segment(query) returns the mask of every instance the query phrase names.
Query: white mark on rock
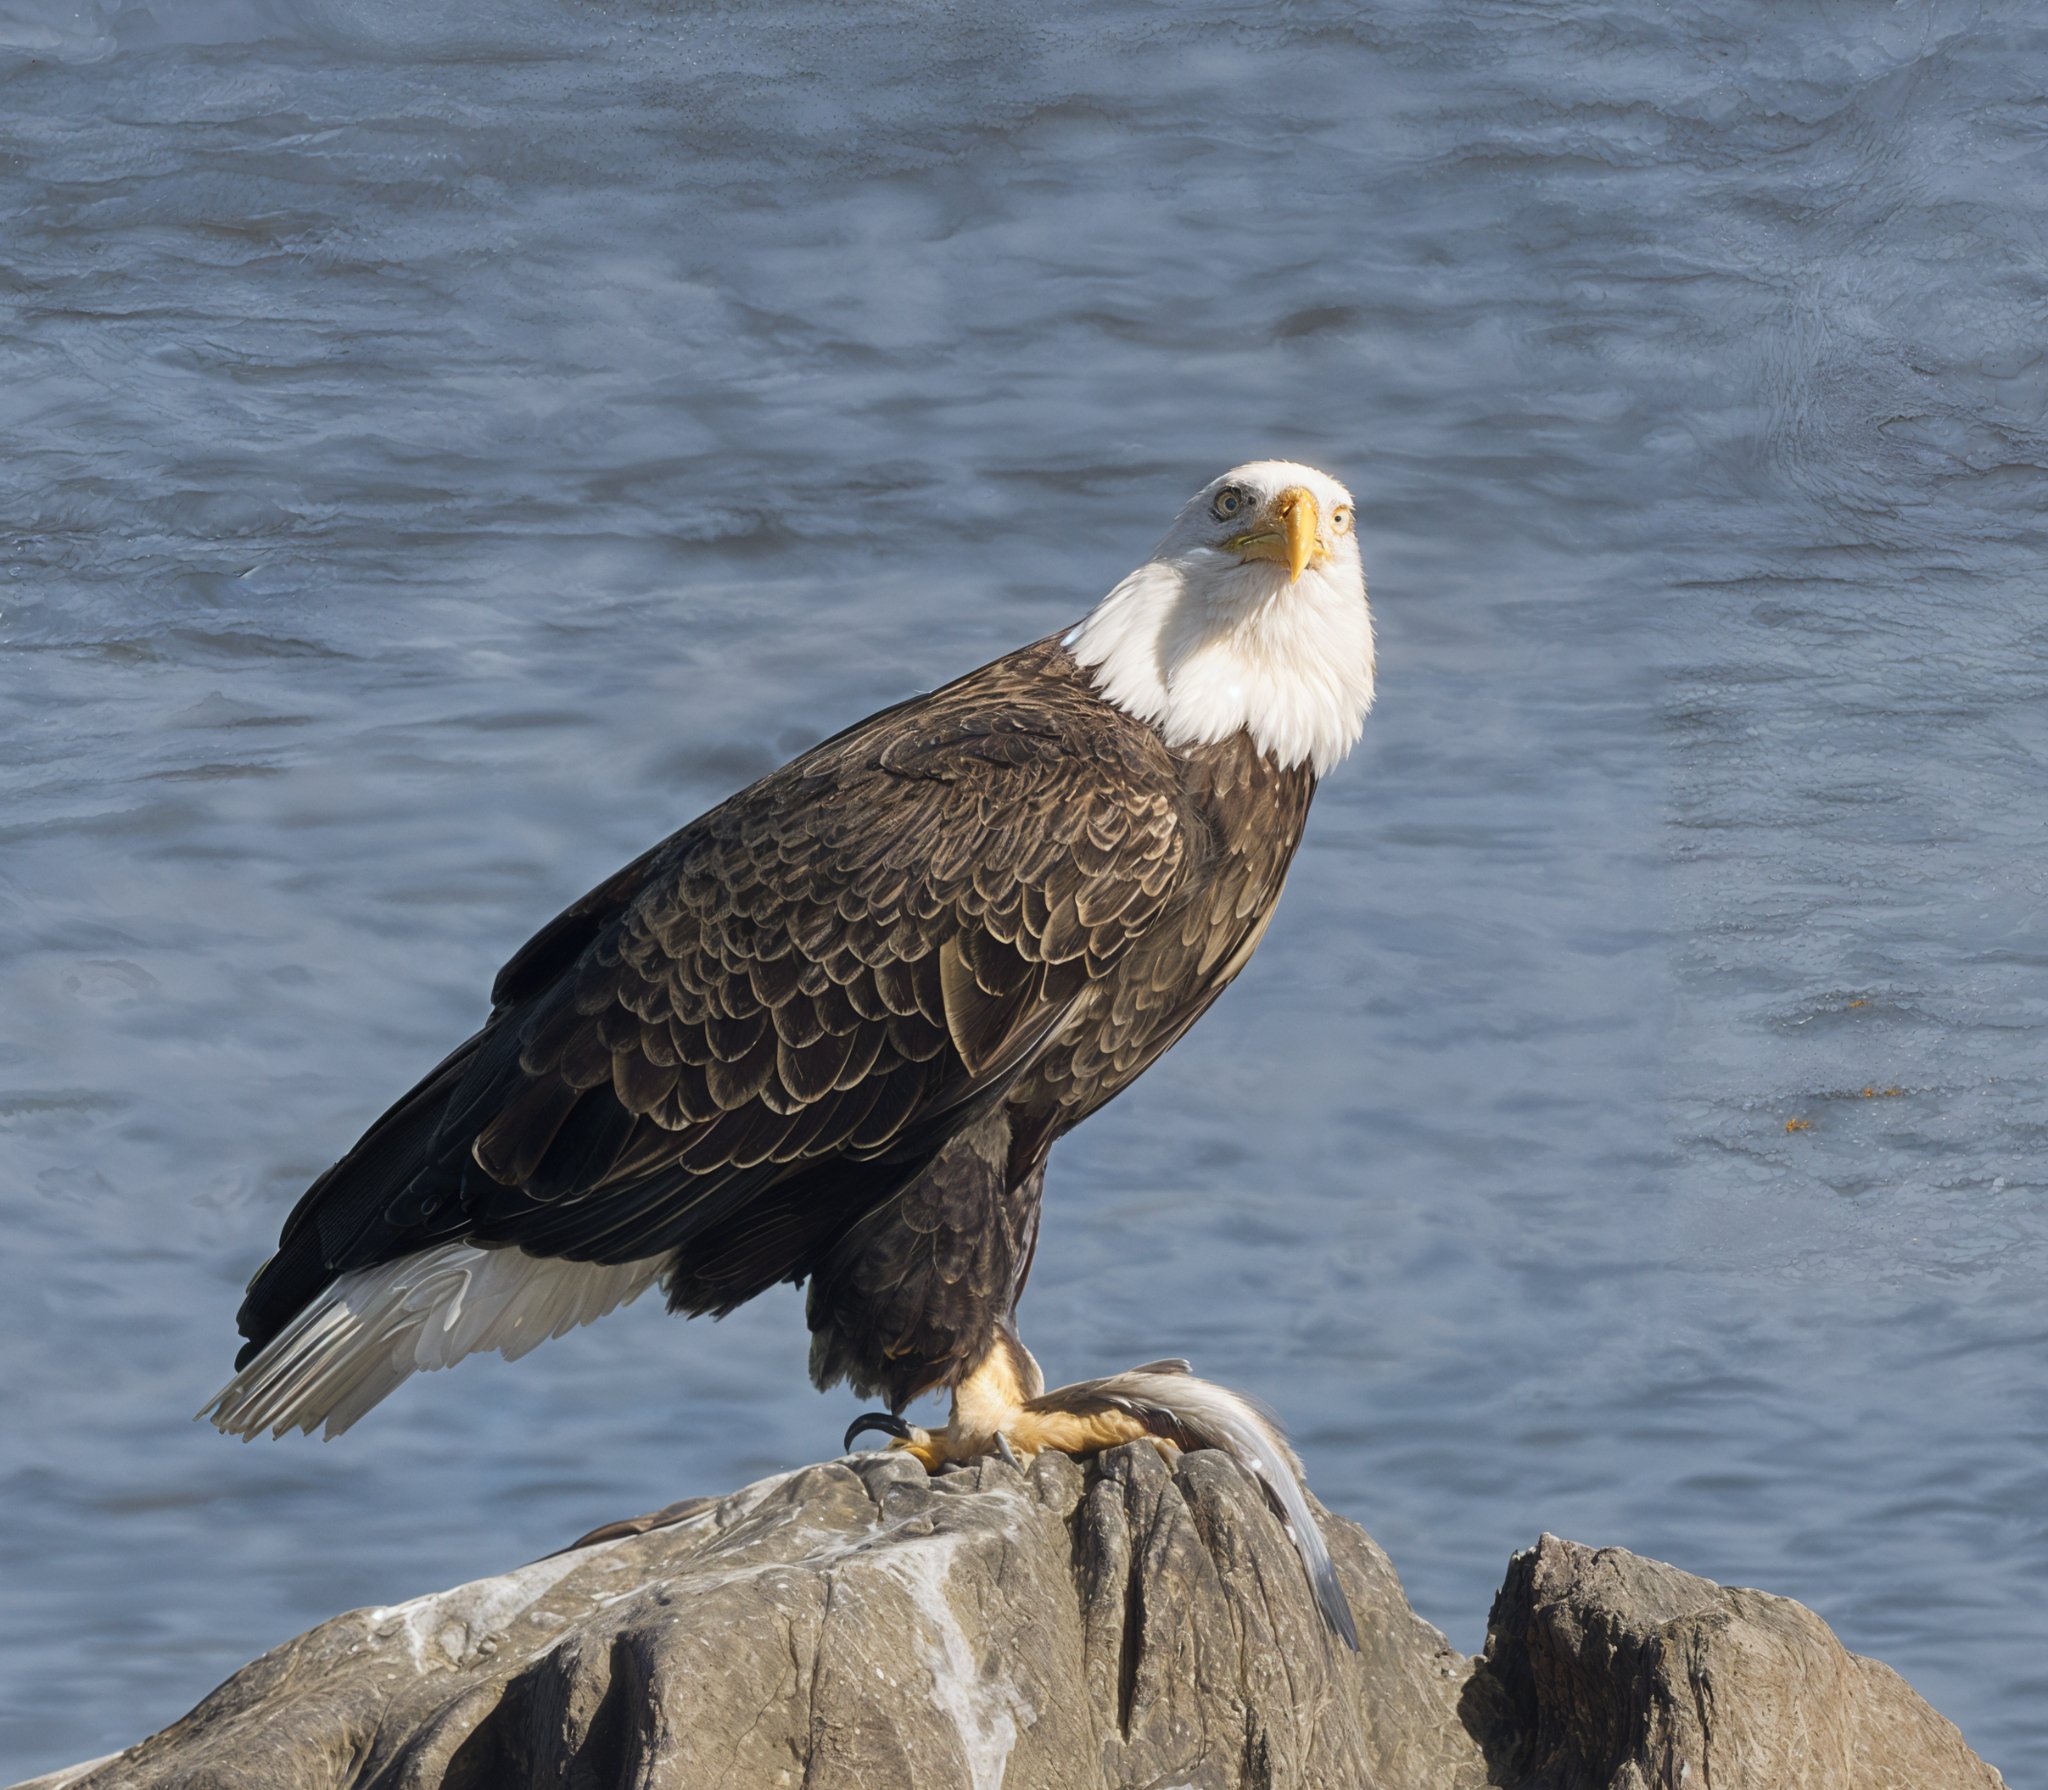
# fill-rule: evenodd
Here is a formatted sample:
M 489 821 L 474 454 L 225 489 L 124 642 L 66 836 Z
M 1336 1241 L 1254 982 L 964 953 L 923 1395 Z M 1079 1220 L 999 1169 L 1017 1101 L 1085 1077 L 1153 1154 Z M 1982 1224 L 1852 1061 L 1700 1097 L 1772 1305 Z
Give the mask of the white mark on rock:
M 595 1550 L 582 1550 L 537 1561 L 514 1571 L 417 1598 L 398 1605 L 365 1610 L 362 1615 L 372 1638 L 383 1640 L 402 1635 L 414 1666 L 423 1672 L 443 1663 L 459 1665 L 491 1635 L 537 1604 L 563 1578 L 588 1560 Z
M 1036 1712 L 1008 1679 L 983 1677 L 968 1637 L 945 1592 L 953 1557 L 964 1537 L 953 1533 L 921 1542 L 901 1542 L 874 1563 L 904 1587 L 924 1621 L 923 1663 L 932 1677 L 934 1704 L 957 1728 L 972 1790 L 1001 1790 L 1021 1721 L 1028 1722 Z

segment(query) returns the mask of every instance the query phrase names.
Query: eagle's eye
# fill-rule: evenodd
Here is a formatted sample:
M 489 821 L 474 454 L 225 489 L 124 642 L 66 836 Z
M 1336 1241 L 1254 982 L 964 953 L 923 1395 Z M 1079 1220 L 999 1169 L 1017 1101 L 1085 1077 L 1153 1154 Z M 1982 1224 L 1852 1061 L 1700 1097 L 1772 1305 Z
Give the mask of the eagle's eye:
M 1242 488 L 1231 486 L 1219 492 L 1212 504 L 1212 513 L 1218 520 L 1227 520 L 1236 516 L 1246 507 L 1249 501 L 1248 495 Z
M 1340 536 L 1350 533 L 1353 521 L 1353 511 L 1349 505 L 1340 505 L 1331 513 L 1331 526 L 1334 534 Z

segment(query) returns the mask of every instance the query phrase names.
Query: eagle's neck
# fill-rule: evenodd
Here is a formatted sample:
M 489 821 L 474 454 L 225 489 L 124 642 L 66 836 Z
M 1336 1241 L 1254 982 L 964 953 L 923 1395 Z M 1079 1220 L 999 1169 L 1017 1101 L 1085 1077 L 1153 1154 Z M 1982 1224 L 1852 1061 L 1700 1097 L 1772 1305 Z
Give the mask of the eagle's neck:
M 1307 764 L 1320 776 L 1341 760 L 1358 738 L 1374 695 L 1374 643 L 1369 611 L 1355 567 L 1310 568 L 1295 582 L 1270 562 L 1220 563 L 1208 553 L 1187 559 L 1150 561 L 1121 582 L 1063 642 L 1106 700 L 1155 727 L 1170 746 L 1218 742 L 1241 731 L 1285 769 Z

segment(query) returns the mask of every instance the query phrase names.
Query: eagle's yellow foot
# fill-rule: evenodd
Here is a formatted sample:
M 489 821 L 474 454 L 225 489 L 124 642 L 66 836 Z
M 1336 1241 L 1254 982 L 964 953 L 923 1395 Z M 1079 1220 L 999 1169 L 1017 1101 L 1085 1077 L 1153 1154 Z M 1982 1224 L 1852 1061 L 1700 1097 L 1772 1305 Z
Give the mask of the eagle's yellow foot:
M 1183 1440 L 1171 1426 L 1149 1422 L 1146 1413 L 1126 1401 L 1102 1395 L 1109 1382 L 1086 1382 L 1047 1393 L 1038 1364 L 1014 1333 L 1005 1329 L 979 1365 L 955 1386 L 950 1421 L 942 1431 L 913 1425 L 891 1412 L 869 1412 L 853 1421 L 843 1443 L 849 1449 L 858 1435 L 874 1429 L 890 1436 L 889 1449 L 910 1454 L 932 1472 L 997 1456 L 1018 1467 L 1048 1448 L 1080 1457 L 1147 1435 L 1167 1445 Z M 1184 1361 L 1135 1371 L 1187 1372 Z
M 914 1425 L 893 1414 L 879 1411 L 862 1414 L 848 1429 L 843 1446 L 850 1449 L 859 1435 L 876 1430 L 889 1436 L 888 1450 L 909 1454 L 931 1472 L 967 1465 L 993 1455 L 1020 1469 L 1047 1448 L 1080 1458 L 1127 1441 L 1150 1437 L 1164 1453 L 1177 1447 L 1180 1438 L 1168 1429 L 1155 1427 L 1133 1412 L 1092 1402 L 1082 1408 L 1064 1409 L 1056 1402 L 1067 1389 L 1006 1409 L 997 1428 L 989 1429 L 974 1421 L 962 1422 L 957 1414 L 946 1429 L 935 1431 Z
M 843 1445 L 850 1450 L 855 1437 L 870 1430 L 882 1431 L 891 1437 L 887 1450 L 909 1454 L 932 1473 L 973 1463 L 992 1454 L 1021 1470 L 1030 1455 L 1021 1455 L 1001 1431 L 985 1442 L 964 1442 L 949 1430 L 934 1432 L 882 1412 L 870 1412 L 857 1419 L 848 1431 Z
M 935 1432 L 908 1423 L 897 1414 L 874 1410 L 857 1417 L 845 1433 L 843 1448 L 850 1452 L 856 1438 L 872 1430 L 889 1435 L 888 1451 L 907 1453 L 919 1460 L 929 1473 L 949 1464 L 964 1464 L 964 1457 L 954 1455 L 946 1447 L 947 1432 Z

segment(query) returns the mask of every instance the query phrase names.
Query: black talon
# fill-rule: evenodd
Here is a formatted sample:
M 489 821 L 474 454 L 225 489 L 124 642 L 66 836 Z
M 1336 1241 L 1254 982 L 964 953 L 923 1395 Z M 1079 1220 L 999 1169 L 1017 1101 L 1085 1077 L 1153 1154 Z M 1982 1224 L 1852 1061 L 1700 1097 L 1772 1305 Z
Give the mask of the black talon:
M 911 1426 L 899 1416 L 889 1412 L 873 1411 L 858 1416 L 848 1428 L 843 1439 L 843 1450 L 851 1451 L 855 1438 L 870 1430 L 878 1430 L 898 1440 L 910 1441 L 914 1435 Z

